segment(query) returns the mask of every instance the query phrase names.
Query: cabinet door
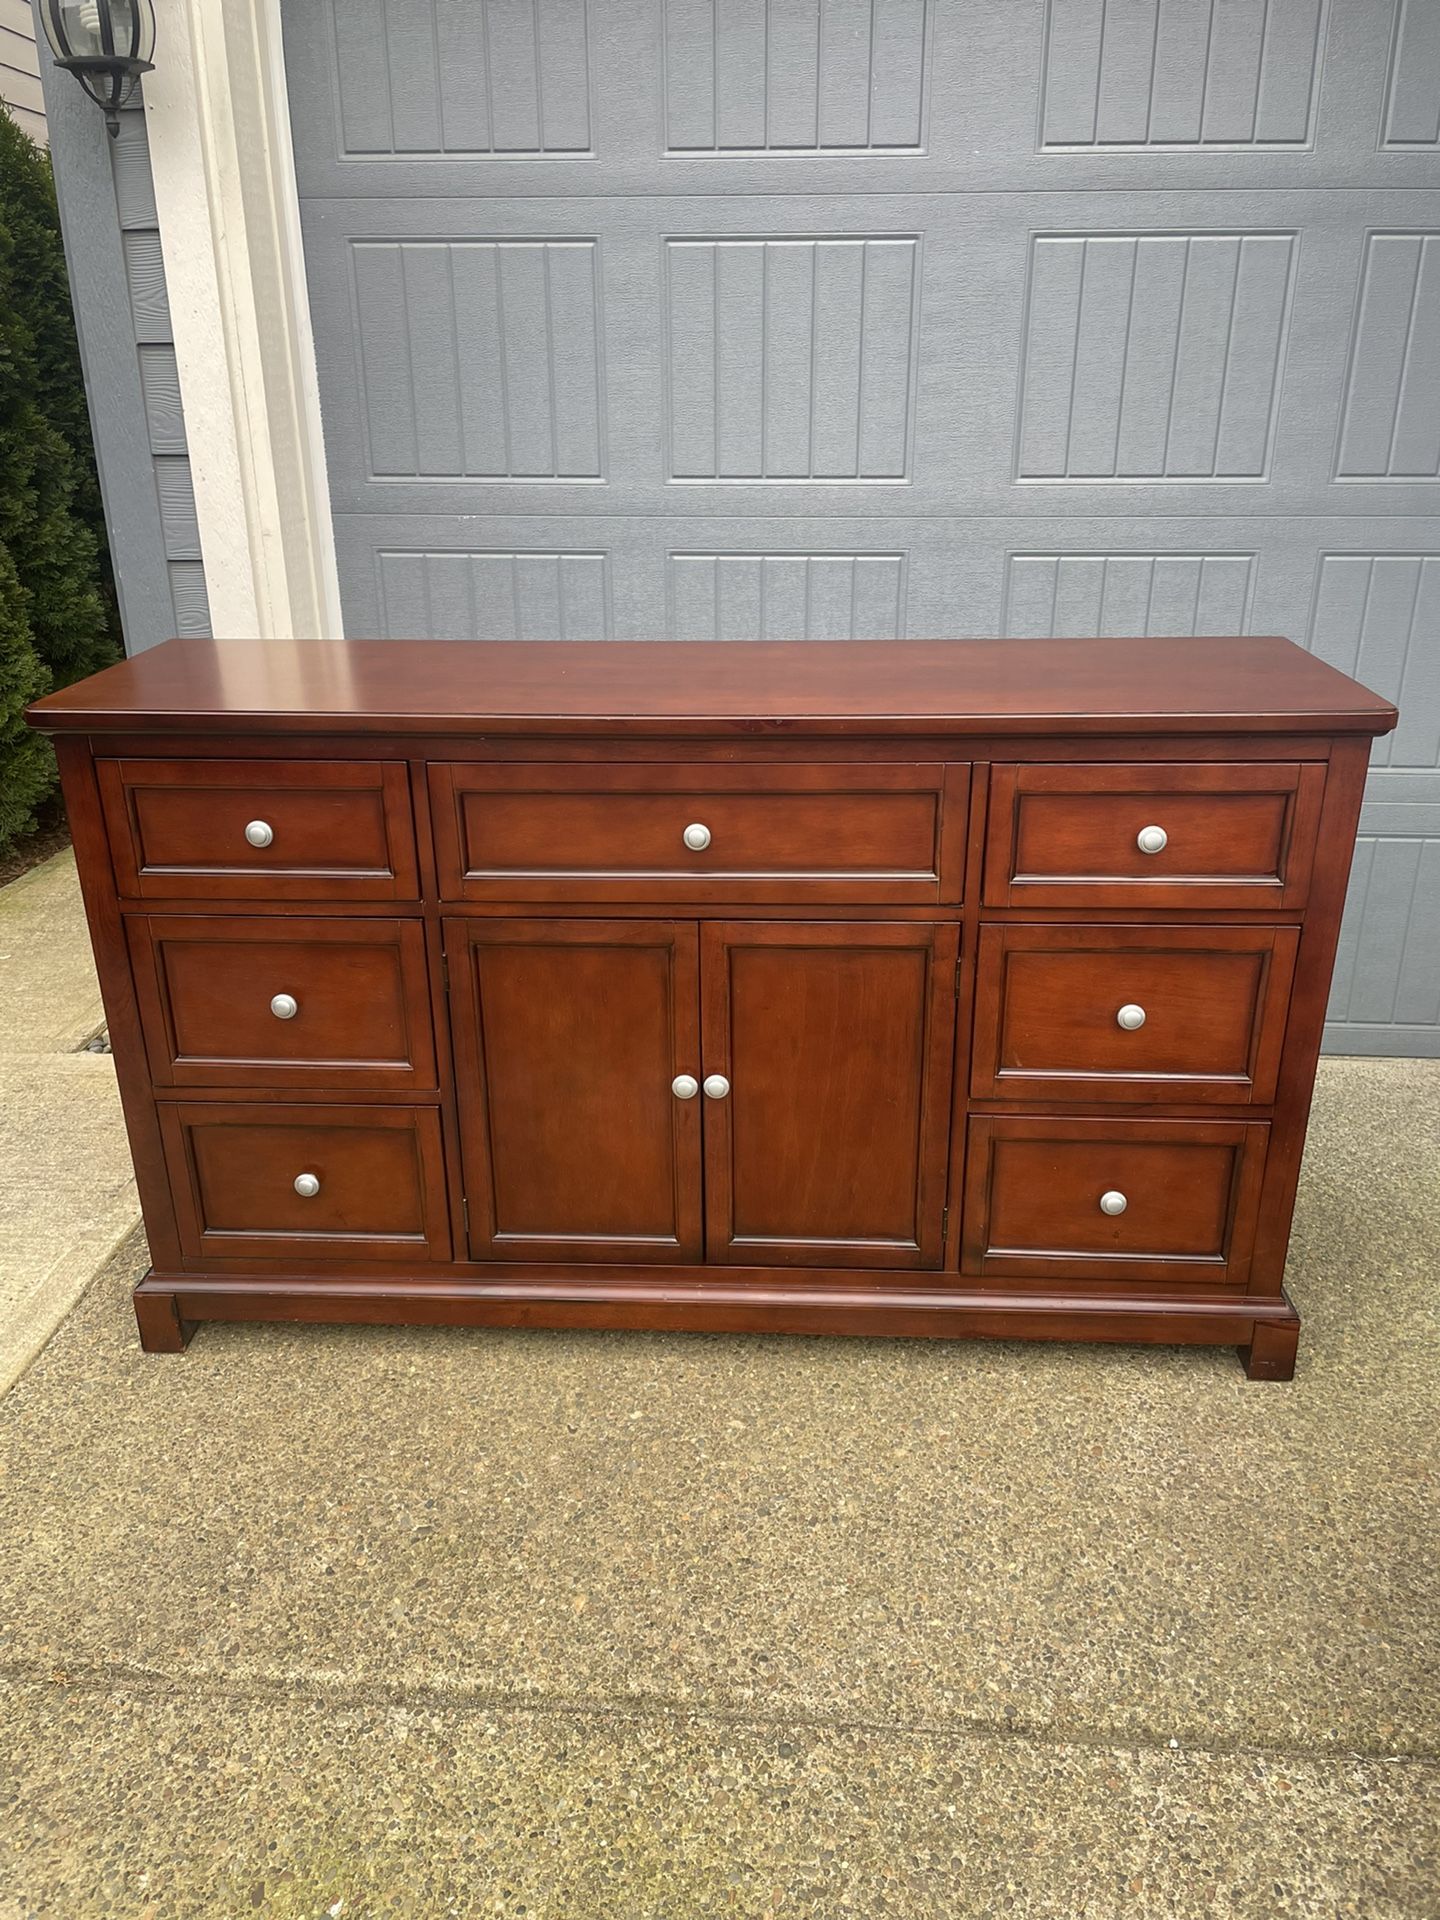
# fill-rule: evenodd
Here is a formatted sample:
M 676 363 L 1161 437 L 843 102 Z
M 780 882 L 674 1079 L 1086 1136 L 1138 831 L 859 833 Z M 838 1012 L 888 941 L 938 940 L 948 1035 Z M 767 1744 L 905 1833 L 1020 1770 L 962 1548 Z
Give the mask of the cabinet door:
M 921 1268 L 941 1265 L 958 931 L 952 924 L 710 924 L 701 929 L 708 1258 L 726 1263 Z
M 697 932 L 691 923 L 491 918 L 445 922 L 471 1254 L 478 1259 L 631 1263 L 699 1260 L 701 1252 L 700 1098 L 679 1098 L 671 1086 L 677 1075 L 699 1076 Z

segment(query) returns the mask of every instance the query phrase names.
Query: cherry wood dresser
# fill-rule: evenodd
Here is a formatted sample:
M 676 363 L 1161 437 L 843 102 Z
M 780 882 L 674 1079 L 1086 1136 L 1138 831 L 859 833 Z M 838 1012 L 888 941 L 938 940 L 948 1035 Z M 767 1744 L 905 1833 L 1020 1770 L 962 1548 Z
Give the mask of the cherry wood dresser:
M 1370 740 L 1395 724 L 1391 705 L 1281 638 L 723 645 L 174 641 L 42 701 L 29 714 L 58 750 L 154 1266 L 134 1301 L 146 1348 L 180 1350 L 202 1319 L 267 1319 L 1235 1343 L 1252 1379 L 1291 1376 L 1300 1321 L 1281 1286 L 1302 1146 Z

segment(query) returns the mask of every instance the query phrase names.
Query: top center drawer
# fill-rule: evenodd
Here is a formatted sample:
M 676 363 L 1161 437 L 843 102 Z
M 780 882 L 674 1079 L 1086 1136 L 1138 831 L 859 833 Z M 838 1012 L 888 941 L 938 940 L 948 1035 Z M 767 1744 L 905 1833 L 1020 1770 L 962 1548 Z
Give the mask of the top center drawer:
M 688 901 L 934 903 L 960 900 L 969 768 L 942 764 L 744 766 L 451 763 L 431 765 L 430 780 L 441 893 L 450 900 Z

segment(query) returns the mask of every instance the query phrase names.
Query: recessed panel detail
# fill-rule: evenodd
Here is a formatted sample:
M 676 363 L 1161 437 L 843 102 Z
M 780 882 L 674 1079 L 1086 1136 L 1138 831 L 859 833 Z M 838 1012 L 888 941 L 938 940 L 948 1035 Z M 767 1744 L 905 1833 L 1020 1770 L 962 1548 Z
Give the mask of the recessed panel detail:
M 1036 236 L 1032 240 L 1018 424 L 1016 477 L 1021 480 L 1198 481 L 1262 479 L 1268 472 L 1288 313 L 1295 235 L 1282 232 Z
M 755 239 L 670 239 L 665 246 L 668 337 L 669 476 L 672 480 L 819 481 L 892 481 L 908 479 L 919 276 L 919 240 L 914 235 Z

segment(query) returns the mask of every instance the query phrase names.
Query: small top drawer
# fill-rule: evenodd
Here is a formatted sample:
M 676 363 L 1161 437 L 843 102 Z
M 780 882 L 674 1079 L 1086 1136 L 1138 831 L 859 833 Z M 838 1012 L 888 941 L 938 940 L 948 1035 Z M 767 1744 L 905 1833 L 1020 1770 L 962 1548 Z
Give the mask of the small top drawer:
M 481 764 L 435 764 L 430 771 L 441 894 L 450 899 L 641 901 L 852 901 L 878 904 L 956 902 L 961 894 L 968 768 L 935 764 L 756 767 Z
M 983 900 L 990 907 L 1300 908 L 1308 893 L 1324 778 L 1320 764 L 997 764 L 991 772 Z
M 97 767 L 120 894 L 141 898 L 271 900 L 386 900 L 418 897 L 416 855 L 406 770 L 403 763 L 282 760 L 104 760 Z

